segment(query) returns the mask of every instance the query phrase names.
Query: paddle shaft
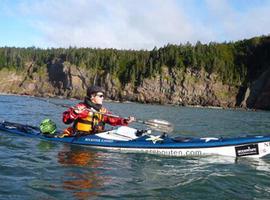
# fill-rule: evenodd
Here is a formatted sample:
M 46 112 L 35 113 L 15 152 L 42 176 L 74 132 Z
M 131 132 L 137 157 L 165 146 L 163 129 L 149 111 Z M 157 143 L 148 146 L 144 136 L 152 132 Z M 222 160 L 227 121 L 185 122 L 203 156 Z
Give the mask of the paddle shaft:
M 162 132 L 164 132 L 168 133 L 173 131 L 173 126 L 170 122 L 163 120 L 153 119 L 149 120 L 135 119 L 135 122 L 144 124 L 148 126 L 152 129 Z M 115 115 L 111 114 L 103 113 L 96 111 L 92 111 L 92 112 L 107 116 L 109 117 L 122 118 L 122 117 Z M 129 118 L 123 118 L 127 120 Z
M 135 119 L 135 122 L 144 124 L 148 126 L 152 129 L 162 132 L 164 132 L 168 133 L 173 131 L 173 126 L 170 122 L 163 120 L 155 119 L 145 120 L 147 121 L 140 119 Z M 125 118 L 122 117 L 117 115 L 107 113 L 103 113 L 92 109 L 86 109 L 90 112 L 99 114 L 104 115 L 109 117 L 118 118 L 122 118 L 128 120 L 129 119 L 125 117 Z
M 106 113 L 104 113 L 100 112 L 89 109 L 86 109 L 90 112 L 91 112 L 103 115 L 110 117 L 117 118 L 122 118 L 128 120 L 128 118 L 126 117 L 122 117 L 117 115 Z M 136 119 L 135 117 L 135 122 L 146 124 L 144 123 L 146 122 L 140 119 Z

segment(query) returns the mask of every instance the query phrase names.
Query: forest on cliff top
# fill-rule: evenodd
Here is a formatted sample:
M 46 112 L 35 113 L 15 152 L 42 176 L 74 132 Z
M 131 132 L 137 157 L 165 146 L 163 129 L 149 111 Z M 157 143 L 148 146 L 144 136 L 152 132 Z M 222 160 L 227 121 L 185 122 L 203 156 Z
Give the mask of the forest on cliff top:
M 34 63 L 39 67 L 44 67 L 51 63 L 54 59 L 61 59 L 82 68 L 109 73 L 116 77 L 120 80 L 122 85 L 132 83 L 138 86 L 143 79 L 153 76 L 158 73 L 162 73 L 162 67 L 167 66 L 169 70 L 174 69 L 184 70 L 189 69 L 196 71 L 203 69 L 210 74 L 215 73 L 222 82 L 226 84 L 237 85 L 247 85 L 257 78 L 263 72 L 270 67 L 270 36 L 261 36 L 234 42 L 215 43 L 203 44 L 200 41 L 193 45 L 189 43 L 177 45 L 169 44 L 161 48 L 155 48 L 151 51 L 143 50 L 127 50 L 107 49 L 85 48 L 77 48 L 73 47 L 67 48 L 57 48 L 43 49 L 32 47 L 27 48 L 5 47 L 0 47 L 0 70 L 4 68 L 11 70 L 24 70 L 29 62 Z

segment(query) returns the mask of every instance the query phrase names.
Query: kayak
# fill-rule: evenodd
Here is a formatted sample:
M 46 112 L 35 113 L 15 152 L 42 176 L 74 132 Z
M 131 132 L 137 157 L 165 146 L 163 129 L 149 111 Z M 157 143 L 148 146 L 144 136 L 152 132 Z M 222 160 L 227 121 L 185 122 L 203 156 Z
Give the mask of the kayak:
M 107 131 L 100 133 L 88 135 L 78 135 L 71 137 L 59 137 L 60 132 L 59 131 L 52 135 L 42 134 L 38 127 L 37 127 L 4 121 L 0 123 L 0 127 L 1 133 L 10 133 L 50 141 L 68 143 L 77 145 L 81 145 L 89 147 L 113 150 L 129 152 L 139 152 L 164 155 L 169 156 L 202 156 L 217 155 L 239 157 L 263 157 L 270 153 L 270 136 L 250 136 L 230 138 L 226 138 L 206 137 L 202 138 L 184 137 L 171 137 L 166 134 L 158 135 L 153 135 L 149 130 L 143 131 L 128 127 L 122 126 L 116 129 Z

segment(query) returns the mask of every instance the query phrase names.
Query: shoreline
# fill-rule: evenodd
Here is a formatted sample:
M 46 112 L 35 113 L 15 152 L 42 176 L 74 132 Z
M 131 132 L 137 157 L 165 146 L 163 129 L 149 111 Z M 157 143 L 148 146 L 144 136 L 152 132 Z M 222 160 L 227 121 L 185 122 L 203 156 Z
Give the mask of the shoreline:
M 151 103 L 147 103 L 132 101 L 121 101 L 117 100 L 105 99 L 104 102 L 121 103 L 127 103 L 125 104 L 131 103 L 135 103 L 147 105 L 155 105 L 174 106 L 191 108 L 201 108 L 205 109 L 205 108 L 209 109 L 220 110 L 225 110 L 244 111 L 253 111 L 251 112 L 262 111 L 269 112 L 269 110 L 253 109 L 248 108 L 232 107 L 227 107 L 211 106 L 193 105 L 185 105 L 173 104 L 169 104 L 163 103 L 165 104 Z M 71 97 L 72 98 L 67 98 L 63 96 L 53 96 L 45 97 L 41 95 L 37 96 L 38 95 L 21 94 L 7 93 L 0 92 L 0 95 L 5 96 L 19 96 L 37 98 L 41 98 L 48 99 L 50 98 L 66 100 L 82 100 L 82 99 Z

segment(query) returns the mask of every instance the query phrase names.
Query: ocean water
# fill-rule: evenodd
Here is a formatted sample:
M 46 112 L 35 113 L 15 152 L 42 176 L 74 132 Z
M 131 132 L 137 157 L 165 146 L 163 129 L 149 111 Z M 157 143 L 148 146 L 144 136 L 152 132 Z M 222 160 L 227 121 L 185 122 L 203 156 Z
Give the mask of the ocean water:
M 236 159 L 229 157 L 214 156 L 210 157 L 169 157 L 137 153 L 123 153 L 100 150 L 66 144 L 43 141 L 36 139 L 13 135 L 0 131 L 0 199 L 84 199 L 190 199 L 270 199 L 270 155 L 260 159 L 252 159 L 244 158 Z M 175 126 L 175 131 L 170 135 L 174 136 L 219 137 L 230 137 L 246 135 L 265 135 L 270 134 L 270 112 L 260 111 L 229 110 L 172 106 L 147 105 L 132 103 L 120 103 L 104 102 L 105 106 L 114 113 L 123 116 L 134 116 L 138 118 L 147 119 L 159 118 L 172 122 Z M 62 113 L 66 108 L 58 105 L 73 105 L 79 102 L 74 100 L 54 99 L 45 99 L 23 96 L 10 96 L 0 95 L 0 120 L 4 120 L 38 126 L 41 121 L 46 118 L 54 119 L 59 129 L 66 127 L 61 121 Z M 143 128 L 142 124 L 132 124 L 131 126 L 138 128 Z

